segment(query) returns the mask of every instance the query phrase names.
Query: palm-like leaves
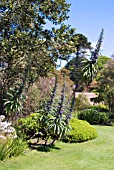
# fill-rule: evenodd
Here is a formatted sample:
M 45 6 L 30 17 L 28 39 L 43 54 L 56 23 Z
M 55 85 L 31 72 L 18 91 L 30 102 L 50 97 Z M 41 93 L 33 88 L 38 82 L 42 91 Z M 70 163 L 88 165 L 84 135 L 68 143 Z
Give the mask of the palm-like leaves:
M 98 57 L 102 43 L 103 38 L 103 34 L 104 30 L 102 29 L 100 36 L 96 45 L 96 47 L 94 51 L 91 51 L 91 56 L 89 60 L 85 60 L 81 62 L 83 62 L 83 69 L 82 67 L 83 73 L 83 78 L 87 85 L 89 85 L 93 80 L 95 78 L 98 71 L 98 67 L 97 62 Z
M 97 63 L 92 62 L 94 61 L 88 60 L 84 60 L 83 63 L 83 69 L 82 67 L 83 75 L 83 81 L 84 81 L 86 85 L 88 85 L 92 82 L 96 75 L 98 71 L 98 68 Z
M 54 117 L 50 119 L 50 121 L 49 130 L 52 135 L 52 137 L 55 137 L 56 139 L 63 136 L 65 133 L 67 129 L 67 127 L 65 121 L 60 117 Z
M 13 121 L 14 114 L 19 113 L 22 108 L 22 103 L 20 99 L 16 96 L 17 90 L 17 89 L 15 86 L 14 88 L 10 88 L 9 94 L 8 92 L 7 94 L 8 98 L 3 100 L 5 100 L 4 106 L 5 108 L 5 110 L 8 115 L 11 114 L 12 119 Z M 21 97 L 22 99 L 22 96 Z

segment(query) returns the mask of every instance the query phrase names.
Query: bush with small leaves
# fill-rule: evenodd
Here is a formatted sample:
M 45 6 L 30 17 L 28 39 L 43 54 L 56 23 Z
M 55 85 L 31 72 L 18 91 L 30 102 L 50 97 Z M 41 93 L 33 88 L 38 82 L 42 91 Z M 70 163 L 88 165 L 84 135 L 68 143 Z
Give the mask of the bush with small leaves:
M 39 121 L 40 117 L 39 113 L 33 113 L 31 114 L 29 115 L 31 116 L 24 118 L 22 118 L 18 120 L 18 126 L 16 128 L 18 135 L 19 136 L 21 136 L 25 138 L 25 139 L 29 139 L 34 136 L 34 134 L 38 132 L 39 128 Z
M 65 142 L 75 143 L 78 142 L 82 142 L 86 141 L 91 140 L 97 137 L 97 133 L 96 129 L 87 122 L 82 120 L 79 120 L 73 117 L 70 122 L 71 129 L 64 139 L 62 140 Z

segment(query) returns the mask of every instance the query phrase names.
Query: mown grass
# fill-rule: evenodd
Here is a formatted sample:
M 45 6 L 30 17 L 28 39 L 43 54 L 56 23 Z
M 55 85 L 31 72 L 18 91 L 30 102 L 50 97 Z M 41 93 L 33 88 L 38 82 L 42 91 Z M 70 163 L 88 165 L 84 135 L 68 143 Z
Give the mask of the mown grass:
M 91 141 L 86 142 L 82 143 L 71 144 L 59 142 L 53 147 L 44 148 L 40 147 L 36 150 L 28 151 L 25 156 L 21 156 L 14 158 L 3 161 L 5 162 L 0 162 L 0 170 L 114 170 L 114 127 L 99 126 L 95 126 L 99 134 L 97 138 Z

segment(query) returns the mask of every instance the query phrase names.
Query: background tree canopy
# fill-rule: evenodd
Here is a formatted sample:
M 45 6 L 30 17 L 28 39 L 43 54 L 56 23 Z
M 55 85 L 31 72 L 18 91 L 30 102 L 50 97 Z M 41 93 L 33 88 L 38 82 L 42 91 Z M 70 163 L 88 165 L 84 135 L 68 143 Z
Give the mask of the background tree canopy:
M 68 18 L 68 14 L 70 5 L 64 0 L 43 0 L 45 1 L 39 0 L 35 0 L 31 1 L 27 0 L 22 1 L 20 0 L 17 1 L 11 0 L 8 1 L 2 0 L 0 4 L 0 62 L 2 66 L 1 68 L 0 81 L 2 86 L 1 91 L 2 95 L 0 103 L 4 103 L 2 99 L 7 98 L 6 92 L 9 92 L 10 87 L 17 86 L 17 91 L 15 94 L 15 99 L 16 97 L 20 98 L 20 95 L 28 89 L 30 85 L 34 82 L 37 77 L 41 76 L 45 76 L 48 72 L 52 70 L 56 67 L 56 63 L 58 59 L 67 59 L 71 53 L 75 52 L 76 48 L 77 38 L 75 35 L 75 29 L 71 28 L 69 25 L 65 25 L 64 22 Z M 51 22 L 53 24 L 53 28 L 49 29 L 45 26 L 47 22 Z M 58 25 L 58 28 L 55 26 Z M 3 105 L 1 108 L 3 109 Z
M 1 97 L 0 101 L 1 107 L 1 113 L 4 109 L 4 99 L 6 99 L 5 106 L 8 106 L 5 112 L 19 112 L 19 107 L 23 104 L 23 100 L 25 100 L 28 92 L 29 87 L 35 82 L 37 78 L 41 76 L 45 76 L 56 67 L 58 59 L 68 60 L 72 55 L 72 54 L 76 54 L 74 61 L 73 72 L 71 72 L 75 83 L 75 91 L 80 87 L 81 89 L 84 81 L 84 85 L 88 84 L 92 81 L 95 74 L 95 65 L 100 49 L 103 37 L 103 30 L 102 30 L 96 46 L 95 50 L 92 51 L 90 44 L 85 36 L 81 34 L 76 34 L 75 29 L 70 27 L 70 25 L 65 25 L 64 22 L 68 18 L 68 14 L 70 5 L 64 0 L 32 0 L 34 1 L 24 0 L 25 1 L 20 0 L 16 1 L 12 0 L 8 1 L 2 0 L 0 4 L 0 62 L 2 66 L 0 75 L 1 91 Z M 85 59 L 83 65 L 79 58 L 84 56 L 86 48 L 91 50 L 91 56 L 90 60 Z M 49 22 L 53 24 L 52 28 L 47 28 L 46 24 Z M 82 70 L 82 65 L 84 66 Z
M 112 59 L 111 58 L 100 72 L 96 80 L 97 80 L 97 87 L 94 88 L 94 93 L 95 91 L 98 95 L 98 97 L 94 98 L 93 97 L 93 101 L 98 102 L 104 102 L 108 107 L 111 112 L 113 112 L 114 110 L 114 60 Z
M 65 68 L 69 70 L 70 72 L 70 76 L 71 80 L 75 83 L 75 92 L 77 91 L 81 91 L 87 86 L 91 83 L 96 76 L 98 72 L 98 70 L 102 68 L 104 63 L 108 60 L 106 57 L 102 57 L 102 55 L 99 60 L 99 54 L 102 43 L 103 37 L 103 28 L 100 35 L 100 36 L 96 45 L 95 49 L 94 50 L 91 46 L 91 44 L 85 36 L 81 34 L 77 34 L 77 39 L 76 52 L 71 60 L 66 64 Z M 87 57 L 86 50 L 89 50 L 90 52 L 88 59 Z

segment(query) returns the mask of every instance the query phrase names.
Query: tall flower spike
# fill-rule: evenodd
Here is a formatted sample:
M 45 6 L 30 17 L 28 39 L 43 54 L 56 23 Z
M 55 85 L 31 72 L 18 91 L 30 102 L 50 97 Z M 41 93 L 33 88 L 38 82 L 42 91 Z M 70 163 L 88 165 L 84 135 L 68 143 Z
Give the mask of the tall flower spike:
M 55 79 L 55 83 L 52 91 L 50 97 L 50 99 L 47 103 L 47 109 L 46 109 L 49 113 L 51 109 L 56 95 L 57 87 L 57 85 L 58 79 L 56 75 Z
M 66 119 L 65 120 L 66 124 L 68 124 L 72 116 L 72 114 L 75 102 L 75 96 L 74 94 L 70 103 L 69 103 L 67 107 L 68 109 L 68 111 L 66 115 Z
M 58 106 L 57 115 L 61 117 L 62 117 L 62 115 L 64 111 L 63 107 L 65 99 L 65 89 L 66 85 L 65 76 L 64 77 L 64 81 L 63 86 L 61 92 L 60 103 L 59 101 Z
M 104 29 L 102 29 L 100 36 L 96 45 L 96 47 L 94 51 L 92 52 L 91 59 L 92 61 L 97 62 L 95 61 L 99 58 L 98 57 L 102 43 L 103 39 L 104 31 Z

